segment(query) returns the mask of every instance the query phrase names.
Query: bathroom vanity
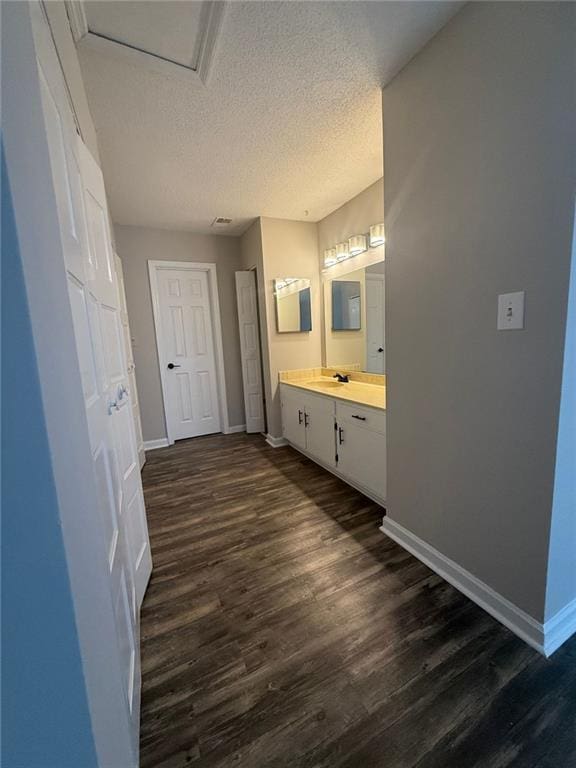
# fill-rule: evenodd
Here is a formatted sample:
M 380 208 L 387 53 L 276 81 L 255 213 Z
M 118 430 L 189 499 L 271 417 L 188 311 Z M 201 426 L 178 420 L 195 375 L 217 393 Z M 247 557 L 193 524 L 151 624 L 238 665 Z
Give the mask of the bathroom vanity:
M 385 377 L 367 376 L 372 382 L 381 379 L 382 383 L 372 383 L 358 380 L 364 377 L 360 372 L 347 383 L 338 382 L 332 376 L 334 372 L 326 369 L 314 369 L 309 372 L 286 372 L 280 375 L 280 384 L 283 436 L 291 445 L 383 506 L 386 498 L 386 424 Z

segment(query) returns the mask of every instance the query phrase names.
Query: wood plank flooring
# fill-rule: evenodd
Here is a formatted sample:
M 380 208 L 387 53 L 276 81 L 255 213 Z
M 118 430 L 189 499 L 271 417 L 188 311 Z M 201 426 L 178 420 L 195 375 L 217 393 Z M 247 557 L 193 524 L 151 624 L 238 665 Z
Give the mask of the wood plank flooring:
M 547 661 L 378 530 L 382 509 L 290 448 L 271 449 L 260 436 L 237 435 L 202 437 L 149 453 L 143 474 L 155 570 L 142 609 L 142 768 L 231 768 L 342 768 L 574 768 L 576 764 L 576 641 L 569 642 Z

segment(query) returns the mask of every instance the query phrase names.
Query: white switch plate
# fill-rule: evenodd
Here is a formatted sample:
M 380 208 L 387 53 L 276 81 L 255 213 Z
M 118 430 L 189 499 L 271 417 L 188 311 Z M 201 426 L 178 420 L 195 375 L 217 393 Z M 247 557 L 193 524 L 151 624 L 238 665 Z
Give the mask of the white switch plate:
M 498 305 L 497 330 L 516 330 L 524 328 L 524 305 L 525 293 L 523 291 L 503 294 L 498 296 Z

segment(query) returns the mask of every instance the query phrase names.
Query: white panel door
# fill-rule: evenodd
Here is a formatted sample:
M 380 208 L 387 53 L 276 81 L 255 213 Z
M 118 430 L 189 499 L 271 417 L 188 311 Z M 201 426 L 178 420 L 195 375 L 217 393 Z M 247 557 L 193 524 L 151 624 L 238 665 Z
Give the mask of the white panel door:
M 112 251 L 103 182 L 100 170 L 77 135 L 64 81 L 48 28 L 38 6 L 33 7 L 42 105 L 56 195 L 77 351 L 101 514 L 102 542 L 108 561 L 111 594 L 115 610 L 118 647 L 122 670 L 128 720 L 131 724 L 135 764 L 138 752 L 140 691 L 139 634 L 139 606 L 151 569 L 150 550 L 126 379 L 126 368 L 118 301 L 118 289 Z
M 384 276 L 376 274 L 372 275 L 366 274 L 366 304 L 367 340 L 367 372 L 383 374 L 385 370 L 385 326 L 384 303 Z
M 221 428 L 211 305 L 207 273 L 203 270 L 164 268 L 160 267 L 155 269 L 157 293 L 155 302 L 159 321 L 157 325 L 159 360 L 163 376 L 166 418 L 169 437 L 171 441 L 220 432 Z
M 144 450 L 138 394 L 136 382 L 135 367 L 126 298 L 122 263 L 120 258 L 115 253 L 115 264 L 118 282 L 118 286 L 120 307 L 120 314 L 123 332 L 124 346 L 126 354 L 127 372 L 132 408 L 132 410 L 140 469 L 144 465 L 145 461 L 145 450 Z
M 246 431 L 251 434 L 265 431 L 264 414 L 264 402 L 260 348 L 260 337 L 258 315 L 256 284 L 254 271 L 240 271 L 235 273 L 242 368 L 245 409 Z
M 110 439 L 116 455 L 115 492 L 132 575 L 130 598 L 135 612 L 141 603 L 150 575 L 152 565 L 143 497 L 132 404 L 128 382 L 128 367 L 115 262 L 111 244 L 103 179 L 100 169 L 83 143 L 78 139 L 87 224 L 89 259 L 96 267 L 86 284 L 97 301 L 99 322 L 93 325 L 101 340 L 102 352 L 97 355 L 103 359 L 102 373 L 103 385 L 108 393 L 110 417 L 108 421 Z M 108 275 L 109 253 L 113 267 L 113 295 L 108 291 Z

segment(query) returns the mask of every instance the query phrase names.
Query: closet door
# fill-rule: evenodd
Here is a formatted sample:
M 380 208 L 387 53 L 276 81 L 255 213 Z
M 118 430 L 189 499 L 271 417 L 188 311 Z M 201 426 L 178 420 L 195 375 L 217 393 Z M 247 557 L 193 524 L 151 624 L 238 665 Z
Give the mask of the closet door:
M 129 392 L 132 405 L 132 409 L 137 448 L 140 468 L 142 468 L 145 462 L 145 456 L 137 387 L 136 383 L 135 366 L 127 307 L 122 262 L 116 253 L 115 256 L 115 262 L 118 281 L 120 308 L 120 315 L 122 324 L 127 366 L 127 372 L 129 384 Z
M 102 538 L 92 545 L 105 547 L 111 597 L 113 602 L 127 718 L 130 723 L 135 766 L 138 753 L 140 694 L 139 608 L 151 571 L 151 559 L 129 392 L 117 282 L 102 175 L 98 166 L 77 134 L 64 80 L 46 20 L 39 5 L 32 5 L 33 20 L 44 121 L 49 150 L 65 264 L 69 299 L 76 341 L 77 359 L 69 362 L 79 366 L 101 519 Z

